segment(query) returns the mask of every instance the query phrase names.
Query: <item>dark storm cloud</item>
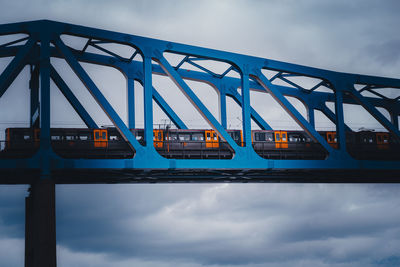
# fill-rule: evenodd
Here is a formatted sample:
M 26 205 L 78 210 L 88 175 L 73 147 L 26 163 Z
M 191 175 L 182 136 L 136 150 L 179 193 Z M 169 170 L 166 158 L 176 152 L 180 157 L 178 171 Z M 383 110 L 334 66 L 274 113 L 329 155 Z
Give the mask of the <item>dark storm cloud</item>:
M 104 192 L 106 187 L 89 190 L 82 196 L 83 191 L 73 197 L 75 203 L 89 203 L 85 205 L 78 205 L 74 208 L 69 204 L 64 206 L 65 197 L 69 196 L 67 187 L 59 191 L 58 212 L 58 229 L 62 234 L 59 238 L 59 244 L 73 251 L 104 255 L 108 258 L 172 261 L 177 260 L 208 265 L 233 265 L 270 264 L 288 266 L 293 263 L 293 259 L 331 265 L 353 262 L 352 266 L 368 266 L 374 260 L 380 260 L 397 255 L 396 247 L 400 244 L 400 230 L 397 224 L 400 218 L 400 213 L 395 211 L 400 201 L 397 197 L 399 186 L 339 185 L 237 185 L 198 186 L 180 185 L 158 185 L 147 191 L 139 185 L 112 189 L 110 194 L 102 195 L 94 192 Z M 375 255 L 367 255 L 372 249 Z M 64 211 L 70 215 L 65 217 Z M 388 214 L 387 210 L 394 211 Z
M 24 219 L 23 221 L 24 214 L 25 196 L 27 196 L 27 186 L 1 186 L 0 189 L 0 236 L 10 238 L 24 238 Z

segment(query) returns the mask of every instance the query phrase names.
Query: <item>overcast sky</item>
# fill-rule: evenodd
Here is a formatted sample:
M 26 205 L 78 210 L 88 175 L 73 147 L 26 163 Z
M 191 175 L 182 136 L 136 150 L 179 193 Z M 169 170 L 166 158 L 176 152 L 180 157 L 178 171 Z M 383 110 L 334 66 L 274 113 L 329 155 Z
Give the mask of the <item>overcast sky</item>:
M 117 185 L 57 186 L 57 223 L 58 267 L 104 266 L 187 267 L 211 266 L 215 267 L 310 266 L 400 266 L 400 186 L 394 185 L 216 184 L 204 185 Z M 42 19 L 49 19 L 212 48 L 340 71 L 400 78 L 400 39 L 398 33 L 400 1 L 379 0 L 327 1 L 315 0 L 297 1 L 293 0 L 249 1 L 136 1 L 70 0 L 8 1 L 0 0 L 0 23 L 6 23 Z M 23 266 L 24 244 L 24 202 L 27 186 L 0 186 L 0 266 Z M 26 108 L 30 100 L 19 97 L 26 92 L 26 80 L 20 77 L 0 101 L 2 111 L 17 106 Z M 103 91 L 116 84 L 113 78 L 121 74 L 111 73 L 103 79 Z M 1 112 L 2 120 L 13 119 L 8 112 Z M 97 69 L 87 69 L 90 74 L 99 76 Z M 68 107 L 61 103 L 59 107 L 64 115 Z M 125 106 L 114 99 L 113 106 Z M 55 90 L 52 97 L 58 98 Z

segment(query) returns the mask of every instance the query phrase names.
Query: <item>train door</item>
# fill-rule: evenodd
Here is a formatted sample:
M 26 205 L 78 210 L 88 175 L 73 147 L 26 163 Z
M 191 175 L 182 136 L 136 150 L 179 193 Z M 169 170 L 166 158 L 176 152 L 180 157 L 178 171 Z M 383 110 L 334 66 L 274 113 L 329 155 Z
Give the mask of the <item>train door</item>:
M 336 148 L 337 150 L 338 146 L 337 141 L 336 132 L 327 132 L 326 135 L 326 139 L 328 143 L 329 144 L 334 148 Z
M 107 130 L 99 129 L 97 129 L 93 131 L 94 137 L 94 147 L 103 148 L 107 147 L 108 145 L 108 141 Z
M 153 130 L 153 137 L 154 147 L 157 148 L 162 148 L 163 146 L 163 130 Z
M 276 131 L 274 132 L 275 136 L 275 144 L 276 148 L 288 148 L 288 141 L 287 132 L 285 131 Z
M 218 148 L 219 146 L 218 140 L 218 136 L 216 132 L 213 130 L 206 130 L 205 133 L 206 139 L 205 137 L 206 143 L 206 148 Z
M 286 131 L 282 131 L 280 132 L 281 136 L 281 148 L 288 148 L 288 138 L 287 133 Z
M 389 147 L 389 134 L 387 133 L 376 133 L 376 141 L 378 149 L 388 149 Z

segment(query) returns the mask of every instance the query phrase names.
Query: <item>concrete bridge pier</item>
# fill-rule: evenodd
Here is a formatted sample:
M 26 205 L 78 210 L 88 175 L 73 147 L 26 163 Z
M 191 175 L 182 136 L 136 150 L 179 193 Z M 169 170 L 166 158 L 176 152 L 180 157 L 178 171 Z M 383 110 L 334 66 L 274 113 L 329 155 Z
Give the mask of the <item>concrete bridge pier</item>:
M 56 256 L 56 229 L 55 206 L 55 184 L 53 180 L 49 179 L 40 179 L 32 184 L 29 189 L 29 195 L 26 199 L 26 210 L 25 233 L 25 267 L 56 267 L 57 263 Z

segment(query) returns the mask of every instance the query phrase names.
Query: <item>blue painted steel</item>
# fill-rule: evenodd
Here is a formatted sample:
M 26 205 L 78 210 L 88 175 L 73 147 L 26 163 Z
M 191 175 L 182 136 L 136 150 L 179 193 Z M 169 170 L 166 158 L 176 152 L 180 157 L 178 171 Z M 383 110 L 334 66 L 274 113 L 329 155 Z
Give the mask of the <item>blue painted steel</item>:
M 238 146 L 228 134 L 222 126 L 207 108 L 190 88 L 184 80 L 180 76 L 176 71 L 160 53 L 157 53 L 157 59 L 156 59 L 164 70 L 171 78 L 182 91 L 188 99 L 196 108 L 203 117 L 216 132 L 220 135 L 223 140 L 227 141 L 230 146 L 236 149 Z
M 173 110 L 168 104 L 157 91 L 153 86 L 153 93 L 152 95 L 154 100 L 159 106 L 163 111 L 176 126 L 179 129 L 188 129 L 188 127 L 186 125 Z
M 41 155 L 41 169 L 42 173 L 41 177 L 46 178 L 50 175 L 51 171 L 50 161 L 51 157 L 51 145 L 50 122 L 50 56 L 50 36 L 44 32 L 40 35 L 40 43 L 41 41 L 40 50 L 40 88 L 41 92 L 40 97 L 40 148 L 39 152 Z
M 142 150 L 140 145 L 119 116 L 112 107 L 101 92 L 94 83 L 89 76 L 74 57 L 73 55 L 64 43 L 59 38 L 55 40 L 56 46 L 61 52 L 64 56 L 66 60 L 71 67 L 80 78 L 94 98 L 104 111 L 112 122 L 114 123 L 118 130 L 131 147 L 137 151 Z
M 74 109 L 86 125 L 88 128 L 92 128 L 94 129 L 98 128 L 97 124 L 96 123 L 91 117 L 87 111 L 84 108 L 80 102 L 75 96 L 68 86 L 60 76 L 54 68 L 52 65 L 50 68 L 50 74 L 51 78 Z
M 333 149 L 321 136 L 304 118 L 293 106 L 280 92 L 261 72 L 260 70 L 253 71 L 258 75 L 252 77 L 257 80 L 265 89 L 268 92 L 273 96 L 276 100 L 290 115 L 315 141 L 320 143 L 332 156 L 335 152 Z
M 153 141 L 153 99 L 152 95 L 153 91 L 152 80 L 152 73 L 151 52 L 151 48 L 146 47 L 146 53 L 144 56 L 144 87 L 143 85 L 144 91 L 144 125 L 145 131 L 146 149 L 154 151 Z
M 40 60 L 41 94 L 41 107 L 40 112 L 41 134 L 40 151 L 31 158 L 23 159 L 0 159 L 0 168 L 5 169 L 25 168 L 30 169 L 40 169 L 44 171 L 74 169 L 88 170 L 103 169 L 139 170 L 171 169 L 178 170 L 198 169 L 259 170 L 266 173 L 272 170 L 386 170 L 394 170 L 399 171 L 400 167 L 397 161 L 356 160 L 347 155 L 345 143 L 345 132 L 350 130 L 343 120 L 343 104 L 360 104 L 386 128 L 395 136 L 400 137 L 398 126 L 398 117 L 400 113 L 400 98 L 362 96 L 362 90 L 380 95 L 373 90 L 377 88 L 400 88 L 400 79 L 395 79 L 336 72 L 266 59 L 120 33 L 45 20 L 37 21 L 0 25 L 0 35 L 8 35 L 18 33 L 28 34 L 27 39 L 12 41 L 0 46 L 0 57 L 13 57 L 12 61 L 0 75 L 0 98 L 25 65 L 36 65 Z M 64 58 L 131 147 L 136 153 L 132 159 L 70 159 L 60 158 L 51 151 L 50 142 L 50 102 L 49 83 L 51 77 L 87 125 L 94 129 L 97 125 L 51 66 L 49 61 L 51 57 Z M 160 156 L 153 147 L 153 114 L 152 105 L 154 100 L 174 123 L 181 129 L 188 128 L 185 124 L 156 90 L 153 86 L 152 75 L 160 75 L 169 76 L 178 86 L 204 118 L 233 149 L 234 157 L 228 160 L 199 160 L 168 159 Z M 256 154 L 251 145 L 251 118 L 263 129 L 271 129 L 267 121 L 262 118 L 250 104 L 251 91 L 270 93 L 301 126 L 307 132 L 329 152 L 329 157 L 324 160 L 267 160 Z M 125 124 L 82 67 L 81 62 L 86 62 L 116 68 L 127 78 L 128 125 Z M 237 145 L 226 131 L 227 123 L 226 96 L 231 96 L 242 109 L 244 140 L 247 146 L 243 147 Z M 220 123 L 199 99 L 185 80 L 192 80 L 207 83 L 217 90 L 220 96 Z M 129 129 L 135 127 L 134 94 L 134 80 L 140 81 L 144 89 L 145 131 L 146 146 L 141 145 Z M 339 138 L 341 144 L 338 150 L 331 147 L 315 129 L 314 116 L 315 109 L 321 111 L 336 124 Z M 88 39 L 83 50 L 76 50 L 66 45 L 61 39 L 61 35 L 70 35 Z M 195 62 L 201 60 L 209 60 L 229 64 L 226 70 L 218 74 Z M 105 43 L 131 47 L 135 50 L 130 57 L 123 57 L 103 47 Z M 296 77 L 310 77 L 322 80 L 309 90 L 290 79 Z M 303 117 L 285 97 L 295 97 L 306 105 L 308 120 Z M 172 66 L 164 56 L 165 52 L 183 55 L 184 59 L 177 66 Z M 378 111 L 376 107 L 388 109 L 392 121 L 387 119 Z M 276 75 L 270 78 L 261 73 L 262 69 L 276 71 Z M 198 71 L 181 68 L 185 62 L 198 68 Z M 326 102 L 335 103 L 335 114 L 327 108 Z M 232 69 L 242 76 L 238 78 L 228 76 Z M 97 49 L 100 53 L 86 51 L 89 46 Z M 333 92 L 322 92 L 317 90 L 323 86 Z M 357 84 L 364 85 L 364 89 L 357 90 L 353 87 Z M 141 55 L 143 61 L 133 60 L 137 54 Z M 278 80 L 286 82 L 286 86 L 275 84 Z M 236 91 L 241 87 L 241 95 Z M 20 41 L 27 41 L 21 46 Z M 158 63 L 152 65 L 152 60 Z
M 340 89 L 346 87 L 347 84 L 341 84 L 340 82 L 336 82 L 338 83 L 334 84 L 335 88 L 335 95 L 336 99 L 335 104 L 336 126 L 337 139 L 339 144 L 339 148 L 342 155 L 346 155 L 347 156 L 345 132 L 344 123 L 343 101 L 343 91 Z
M 250 106 L 250 97 L 249 78 L 249 74 L 248 65 L 244 65 L 242 69 L 242 84 L 241 88 L 242 102 L 242 115 L 243 139 L 245 144 L 243 145 L 247 148 L 252 147 L 251 132 Z
M 38 128 L 40 127 L 39 122 L 40 107 L 38 106 L 40 105 L 39 100 L 39 69 L 38 65 L 34 65 L 36 66 L 31 66 L 31 78 L 29 83 L 31 104 L 30 111 L 30 124 L 31 128 Z
M 7 89 L 11 84 L 22 69 L 25 66 L 26 62 L 25 60 L 35 42 L 36 41 L 32 38 L 28 40 L 28 41 L 19 51 L 18 53 L 9 64 L 0 76 L 0 98 L 4 94 Z
M 128 77 L 127 80 L 127 103 L 128 123 L 128 127 L 131 129 L 135 128 L 135 95 L 134 80 L 132 77 Z

